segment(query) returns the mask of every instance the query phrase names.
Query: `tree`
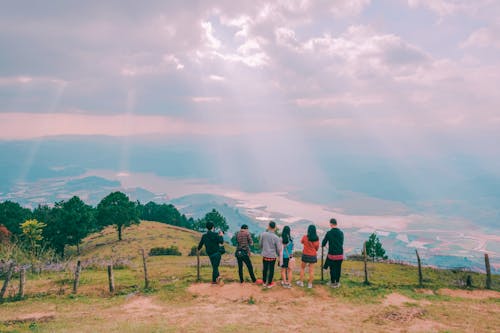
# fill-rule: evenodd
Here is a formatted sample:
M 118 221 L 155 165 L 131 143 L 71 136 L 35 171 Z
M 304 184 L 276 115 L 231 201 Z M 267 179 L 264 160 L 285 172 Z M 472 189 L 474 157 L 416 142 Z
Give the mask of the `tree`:
M 39 205 L 33 212 L 33 218 L 46 224 L 46 226 L 43 230 L 43 237 L 48 246 L 55 250 L 56 253 L 64 258 L 64 248 L 67 241 L 67 237 L 64 231 L 63 223 L 60 217 L 60 211 L 50 207 L 47 205 Z
M 110 194 L 101 200 L 97 207 L 97 221 L 100 226 L 114 225 L 118 232 L 118 240 L 122 241 L 122 229 L 128 227 L 134 224 L 140 224 L 139 213 L 137 207 L 137 203 L 129 200 L 129 199 L 124 193 L 117 191 Z
M 378 237 L 375 233 L 372 233 L 369 237 L 367 242 L 366 243 L 366 248 L 367 256 L 371 257 L 373 261 L 374 261 L 379 258 L 384 259 L 384 260 L 388 258 L 385 254 L 386 252 L 381 243 Z
M 44 238 L 55 251 L 64 258 L 65 248 L 66 245 L 76 245 L 79 255 L 79 246 L 83 238 L 97 229 L 95 221 L 94 210 L 91 206 L 86 205 L 79 197 L 75 196 L 67 201 L 56 202 L 53 209 L 47 206 L 40 206 L 33 212 L 34 216 L 40 220 L 45 222 L 47 226 L 44 230 Z
M 17 203 L 10 201 L 6 201 L 1 203 L 0 204 L 0 224 L 2 224 L 14 235 L 20 236 L 22 233 L 20 226 L 23 222 L 31 218 L 31 213 L 30 209 L 24 208 Z
M 39 249 L 41 245 L 41 241 L 43 240 L 43 230 L 46 225 L 42 222 L 40 222 L 35 219 L 30 219 L 32 220 L 27 220 L 20 225 L 22 231 L 22 235 L 29 253 L 33 271 L 34 271 L 34 263 L 39 253 Z
M 154 202 L 150 201 L 145 205 L 139 205 L 140 211 L 140 218 L 143 220 L 155 221 L 177 226 L 186 227 L 184 228 L 193 229 L 194 227 L 194 220 L 191 218 L 188 219 L 185 215 L 180 213 L 174 205 L 170 204 L 158 204 Z
M 199 231 L 204 231 L 206 227 L 206 223 L 210 221 L 214 224 L 215 229 L 219 229 L 225 232 L 230 228 L 227 224 L 225 217 L 220 214 L 217 210 L 213 209 L 212 210 L 212 211 L 206 214 L 202 219 L 198 220 L 195 224 L 195 229 Z
M 67 239 L 66 244 L 71 245 L 76 245 L 77 247 L 78 254 L 80 253 L 79 246 L 82 240 L 90 233 L 96 230 L 94 211 L 92 207 L 86 204 L 77 196 L 73 196 L 69 201 L 56 203 L 55 208 L 57 209 L 61 209 L 61 216 L 59 217 L 66 232 Z
M 0 224 L 0 244 L 5 244 L 9 242 L 10 241 L 11 233 L 4 225 Z

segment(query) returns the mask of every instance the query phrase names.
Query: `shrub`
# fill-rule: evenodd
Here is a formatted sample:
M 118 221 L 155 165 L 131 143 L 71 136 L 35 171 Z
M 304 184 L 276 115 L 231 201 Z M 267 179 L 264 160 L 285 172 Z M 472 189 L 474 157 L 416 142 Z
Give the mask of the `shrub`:
M 177 256 L 181 256 L 182 254 L 179 250 L 177 246 L 173 246 L 173 245 L 169 247 L 159 247 L 151 248 L 149 254 L 151 256 L 170 255 Z

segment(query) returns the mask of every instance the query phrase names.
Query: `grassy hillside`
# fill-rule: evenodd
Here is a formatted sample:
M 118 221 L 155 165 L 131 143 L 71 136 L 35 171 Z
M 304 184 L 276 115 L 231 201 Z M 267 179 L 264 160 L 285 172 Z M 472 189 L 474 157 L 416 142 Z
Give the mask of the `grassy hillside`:
M 84 240 L 81 249 L 81 259 L 118 257 L 136 257 L 141 248 L 148 250 L 154 247 L 162 247 L 177 246 L 183 255 L 187 255 L 193 245 L 197 245 L 201 237 L 200 233 L 187 229 L 156 222 L 143 221 L 138 225 L 134 225 L 124 230 L 123 240 L 120 242 L 117 237 L 117 232 L 113 227 L 109 227 L 98 233 L 91 235 Z M 76 249 L 73 248 L 71 254 L 76 256 Z
M 17 300 L 13 297 L 0 306 L 0 332 L 86 332 L 105 331 L 128 332 L 248 332 L 249 327 L 239 325 L 243 318 L 251 321 L 251 330 L 277 332 L 299 331 L 305 326 L 318 332 L 347 331 L 365 331 L 376 332 L 391 331 L 440 332 L 493 331 L 500 326 L 500 276 L 494 276 L 493 286 L 496 291 L 482 290 L 485 276 L 481 274 L 424 269 L 424 288 L 417 288 L 417 271 L 415 267 L 381 263 L 369 264 L 370 286 L 363 285 L 363 262 L 344 261 L 341 289 L 331 289 L 321 283 L 319 267 L 316 267 L 316 279 L 312 290 L 295 287 L 290 291 L 279 287 L 269 290 L 248 283 L 241 285 L 237 282 L 237 271 L 233 254 L 224 255 L 220 272 L 227 283 L 222 287 L 209 285 L 211 271 L 207 257 L 202 257 L 201 279 L 203 283 L 196 283 L 196 257 L 186 256 L 192 246 L 198 244 L 201 234 L 192 231 L 155 222 L 145 222 L 124 230 L 124 240 L 119 242 L 114 228 L 106 229 L 85 239 L 79 258 L 84 266 L 77 295 L 71 294 L 76 256 L 68 261 L 65 269 L 59 272 L 43 272 L 41 276 L 29 274 L 25 299 Z M 148 269 L 152 287 L 144 290 L 143 262 L 138 250 L 143 248 L 147 251 L 153 247 L 168 247 L 173 245 L 180 249 L 182 256 L 161 256 L 148 258 Z M 105 266 L 112 261 L 116 263 L 115 276 L 116 292 L 110 294 Z M 474 290 L 467 290 L 458 288 L 465 280 L 467 274 L 471 274 Z M 261 275 L 261 257 L 256 255 L 252 257 L 257 276 Z M 8 291 L 12 297 L 16 294 L 18 281 L 16 277 Z M 336 320 L 324 321 L 334 313 Z M 70 249 L 69 253 L 75 254 L 77 249 Z M 307 318 L 302 315 L 309 308 Z M 298 277 L 297 269 L 294 278 Z

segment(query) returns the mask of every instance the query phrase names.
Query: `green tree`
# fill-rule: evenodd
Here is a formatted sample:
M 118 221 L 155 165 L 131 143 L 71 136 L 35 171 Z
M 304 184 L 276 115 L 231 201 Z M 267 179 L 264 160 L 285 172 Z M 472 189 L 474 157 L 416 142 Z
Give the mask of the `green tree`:
M 378 237 L 375 233 L 372 233 L 369 237 L 367 242 L 366 243 L 366 248 L 367 256 L 371 257 L 373 261 L 374 261 L 379 258 L 384 259 L 384 260 L 388 258 L 385 254 L 386 252 L 381 243 Z
M 137 207 L 137 203 L 129 200 L 129 199 L 124 193 L 117 191 L 110 194 L 101 200 L 97 207 L 97 221 L 100 226 L 114 225 L 118 232 L 118 240 L 122 241 L 122 230 L 127 227 L 131 226 L 133 224 L 140 224 L 139 213 Z
M 24 208 L 17 203 L 10 201 L 6 201 L 1 203 L 0 204 L 0 224 L 2 224 L 14 235 L 20 236 L 22 233 L 20 226 L 23 222 L 31 218 L 31 213 L 30 209 Z
M 54 208 L 50 207 L 47 205 L 40 205 L 33 210 L 33 218 L 46 224 L 46 226 L 43 230 L 43 237 L 48 246 L 54 250 L 59 256 L 64 256 L 64 248 L 67 242 L 67 238 L 62 220 L 60 217 L 60 212 Z
M 67 201 L 62 201 L 55 203 L 54 208 L 44 206 L 40 206 L 33 212 L 34 216 L 40 220 L 45 222 L 47 226 L 44 230 L 44 237 L 47 242 L 58 254 L 64 257 L 66 245 L 76 245 L 79 254 L 79 246 L 83 238 L 97 229 L 95 221 L 94 209 L 90 206 L 85 204 L 79 197 L 75 196 Z
M 214 224 L 215 229 L 219 229 L 225 232 L 230 228 L 227 224 L 225 217 L 220 214 L 217 210 L 213 209 L 212 210 L 212 211 L 206 214 L 202 219 L 198 220 L 195 224 L 195 229 L 199 231 L 204 231 L 206 227 L 206 223 L 210 221 Z
M 35 219 L 30 219 L 32 220 L 27 220 L 20 225 L 22 232 L 22 236 L 28 251 L 30 255 L 30 259 L 32 264 L 32 268 L 34 271 L 34 264 L 38 256 L 41 245 L 43 238 L 43 230 L 46 225 L 42 222 L 40 222 Z
M 66 230 L 67 238 L 67 245 L 76 245 L 77 247 L 78 254 L 80 254 L 79 246 L 83 239 L 90 233 L 96 230 L 95 216 L 93 208 L 85 203 L 77 196 L 73 196 L 71 199 L 65 202 L 56 203 L 56 209 L 60 208 L 62 210 L 60 218 L 63 222 Z
M 170 204 L 158 204 L 154 202 L 150 201 L 144 206 L 141 205 L 140 214 L 141 219 L 145 220 L 161 222 L 167 224 L 189 228 L 190 226 L 189 220 L 187 219 L 185 215 L 181 214 L 174 205 Z

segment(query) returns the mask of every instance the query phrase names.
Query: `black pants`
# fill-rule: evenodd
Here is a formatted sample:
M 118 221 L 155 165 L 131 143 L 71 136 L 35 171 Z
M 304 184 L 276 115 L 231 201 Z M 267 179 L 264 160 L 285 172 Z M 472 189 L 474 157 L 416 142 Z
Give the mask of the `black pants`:
M 209 256 L 209 257 L 212 267 L 213 272 L 212 273 L 212 282 L 216 282 L 217 277 L 219 277 L 219 267 L 221 259 L 221 254 L 217 252 Z
M 249 256 L 244 256 L 240 258 L 238 257 L 237 256 L 238 270 L 239 278 L 241 284 L 243 281 L 243 263 L 245 263 L 249 272 L 252 281 L 255 282 L 256 280 L 253 269 L 253 266 Z
M 330 270 L 330 275 L 332 284 L 333 283 L 338 283 L 340 280 L 341 271 L 341 267 L 343 260 L 330 260 L 329 264 Z
M 268 284 L 272 283 L 274 275 L 274 271 L 276 259 L 275 259 L 271 261 L 265 260 L 263 260 L 263 282 L 267 284 Z

